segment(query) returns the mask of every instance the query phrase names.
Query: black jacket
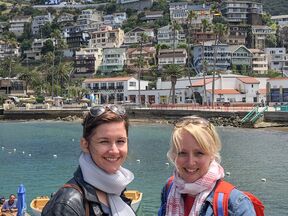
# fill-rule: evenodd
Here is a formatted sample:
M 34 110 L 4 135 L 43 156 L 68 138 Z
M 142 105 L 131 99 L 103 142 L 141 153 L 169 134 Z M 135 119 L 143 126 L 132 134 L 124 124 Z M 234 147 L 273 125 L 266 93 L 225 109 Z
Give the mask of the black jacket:
M 84 181 L 82 173 L 80 167 L 79 167 L 74 174 L 73 178 L 66 183 L 72 185 L 77 185 L 82 191 L 76 189 L 72 187 L 65 187 L 65 186 L 61 188 L 55 193 L 47 204 L 44 208 L 41 215 L 44 216 L 62 216 L 66 215 L 73 216 L 85 216 L 85 202 L 88 202 L 89 206 L 89 215 L 94 216 L 107 216 L 107 214 L 103 213 L 99 200 L 96 194 L 96 189 L 92 186 Z M 131 205 L 131 200 L 126 198 L 122 192 L 121 198 L 129 205 Z

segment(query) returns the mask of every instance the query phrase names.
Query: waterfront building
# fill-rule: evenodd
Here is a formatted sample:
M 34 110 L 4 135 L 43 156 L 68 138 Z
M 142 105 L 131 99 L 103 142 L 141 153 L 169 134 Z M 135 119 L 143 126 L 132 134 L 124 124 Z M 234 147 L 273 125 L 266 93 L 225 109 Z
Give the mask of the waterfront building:
M 26 85 L 25 81 L 17 79 L 18 78 L 4 78 L 0 77 L 0 95 L 4 95 L 25 96 L 26 94 Z
M 82 87 L 89 89 L 90 93 L 94 95 L 95 101 L 96 104 L 115 103 L 122 103 L 129 102 L 136 103 L 138 94 L 138 88 L 139 83 L 138 80 L 133 77 L 112 77 L 110 78 L 97 78 L 85 79 L 82 84 Z M 148 81 L 140 80 L 140 87 L 141 91 L 142 91 L 148 88 Z

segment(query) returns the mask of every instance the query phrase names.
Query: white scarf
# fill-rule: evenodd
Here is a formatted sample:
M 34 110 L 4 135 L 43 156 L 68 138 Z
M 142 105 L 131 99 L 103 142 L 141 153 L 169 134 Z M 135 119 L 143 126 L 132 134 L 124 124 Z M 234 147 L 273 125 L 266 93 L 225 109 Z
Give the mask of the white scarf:
M 126 204 L 120 197 L 121 192 L 125 189 L 128 184 L 133 181 L 134 177 L 133 173 L 126 169 L 121 166 L 118 171 L 114 174 L 109 174 L 107 173 L 96 165 L 91 158 L 90 154 L 82 153 L 79 159 L 79 164 L 83 175 L 84 181 L 92 185 L 96 188 L 107 193 L 109 203 L 111 211 L 113 216 L 115 215 L 120 216 L 135 216 L 135 214 L 131 207 Z
M 171 190 L 167 199 L 166 216 L 184 216 L 184 201 L 181 195 L 184 194 L 195 195 L 195 200 L 191 209 L 189 216 L 198 216 L 200 212 L 202 206 L 204 202 L 208 196 L 215 186 L 217 180 L 224 177 L 224 170 L 221 165 L 214 160 L 211 163 L 208 171 L 203 177 L 192 183 L 187 183 L 180 177 L 175 168 L 174 172 L 174 176 L 173 185 L 171 186 Z

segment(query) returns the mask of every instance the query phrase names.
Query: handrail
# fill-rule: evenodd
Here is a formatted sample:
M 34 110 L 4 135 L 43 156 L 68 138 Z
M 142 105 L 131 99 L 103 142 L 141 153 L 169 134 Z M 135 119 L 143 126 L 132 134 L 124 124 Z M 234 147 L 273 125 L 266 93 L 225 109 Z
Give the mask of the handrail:
M 262 115 L 263 117 L 263 113 L 267 110 L 268 110 L 268 106 L 264 106 L 266 107 L 259 111 L 258 112 L 253 118 L 251 118 L 250 122 L 251 122 L 255 123 Z
M 257 106 L 253 108 L 249 113 L 245 115 L 241 121 L 241 123 L 245 123 L 246 122 L 256 113 L 257 115 L 258 111 L 258 106 Z

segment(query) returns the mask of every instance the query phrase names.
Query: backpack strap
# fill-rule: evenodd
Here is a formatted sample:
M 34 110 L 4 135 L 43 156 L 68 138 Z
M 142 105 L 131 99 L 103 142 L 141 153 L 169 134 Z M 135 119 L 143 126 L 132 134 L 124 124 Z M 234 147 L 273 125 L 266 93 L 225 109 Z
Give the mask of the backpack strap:
M 216 186 L 216 188 L 214 192 L 213 205 L 213 211 L 215 216 L 228 216 L 228 203 L 231 191 L 235 188 L 235 186 L 223 180 L 219 180 L 219 181 Z
M 77 185 L 75 184 L 67 183 L 63 185 L 63 188 L 73 188 L 79 192 L 82 196 L 84 198 L 85 212 L 85 216 L 89 216 L 90 214 L 89 205 L 88 201 L 83 194 L 83 192 L 81 188 Z
M 174 176 L 170 176 L 168 180 L 167 181 L 166 186 L 165 184 L 166 192 L 166 201 L 167 199 L 169 194 L 172 186 L 173 184 Z

